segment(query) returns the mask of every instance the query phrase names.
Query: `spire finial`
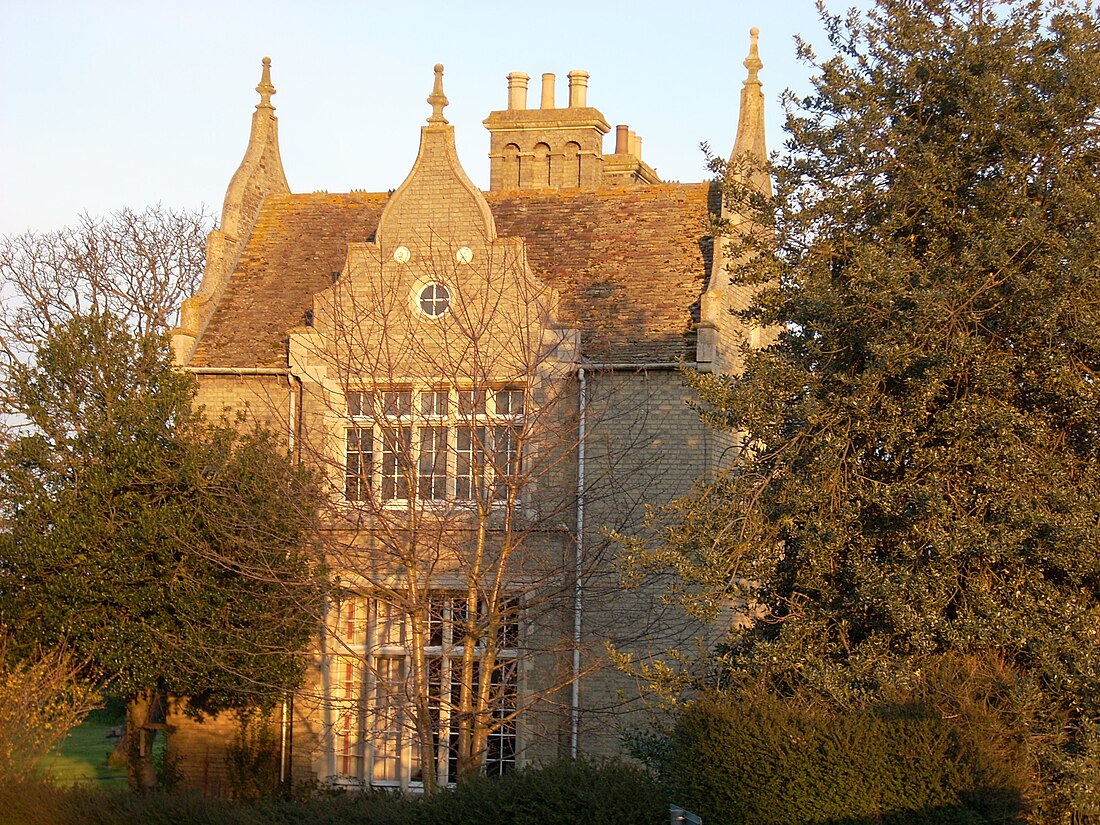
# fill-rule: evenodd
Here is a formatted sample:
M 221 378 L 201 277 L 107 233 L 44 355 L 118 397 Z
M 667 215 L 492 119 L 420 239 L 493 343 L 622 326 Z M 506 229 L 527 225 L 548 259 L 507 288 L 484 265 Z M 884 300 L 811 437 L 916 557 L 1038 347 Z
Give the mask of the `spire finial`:
M 443 91 L 443 84 L 442 79 L 444 68 L 442 64 L 436 64 L 434 68 L 435 77 L 433 90 L 427 101 L 433 108 L 433 113 L 428 119 L 428 123 L 433 124 L 447 124 L 448 122 L 443 113 L 443 109 L 449 102 Z
M 750 71 L 744 85 L 761 85 L 758 76 L 759 70 L 764 66 L 760 59 L 758 50 L 759 28 L 753 26 L 750 30 L 750 46 L 749 53 L 743 63 L 744 67 Z
M 264 57 L 262 61 L 263 67 L 260 83 L 256 86 L 256 91 L 260 94 L 261 100 L 256 108 L 274 109 L 271 103 L 271 96 L 276 93 L 276 88 L 271 84 L 270 70 L 271 61 L 270 57 Z

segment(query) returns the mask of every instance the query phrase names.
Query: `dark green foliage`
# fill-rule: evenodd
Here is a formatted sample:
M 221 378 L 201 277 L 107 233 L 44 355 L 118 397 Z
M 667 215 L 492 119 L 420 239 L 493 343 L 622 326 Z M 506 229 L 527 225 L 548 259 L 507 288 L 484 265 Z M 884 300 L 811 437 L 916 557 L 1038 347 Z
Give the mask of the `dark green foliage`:
M 480 777 L 464 782 L 452 791 L 430 797 L 424 803 L 425 810 L 416 821 L 428 825 L 447 823 L 477 825 L 487 822 L 521 825 L 544 823 L 558 825 L 644 825 L 667 819 L 667 803 L 651 778 L 643 771 L 625 764 L 561 761 L 544 767 L 530 769 L 495 779 Z
M 193 707 L 205 709 L 252 703 L 297 683 L 304 665 L 300 653 L 312 634 L 319 578 L 308 544 L 319 498 L 310 476 L 291 466 L 273 433 L 223 422 L 211 423 L 193 409 L 194 379 L 173 367 L 163 338 L 133 335 L 110 315 L 77 317 L 52 331 L 31 366 L 13 365 L 5 391 L 10 407 L 30 420 L 28 431 L 0 447 L 0 502 L 8 527 L 0 536 L 0 620 L 25 648 L 65 643 L 111 691 L 131 696 L 143 691 L 162 691 L 193 697 Z
M 801 706 L 763 694 L 739 697 L 711 695 L 694 702 L 677 719 L 671 744 L 662 766 L 670 796 L 677 804 L 702 815 L 705 822 L 762 825 L 796 825 L 822 823 L 910 825 L 947 822 L 965 824 L 1022 822 L 1023 802 L 1020 789 L 1005 780 L 1012 772 L 1002 757 L 989 755 L 969 739 L 969 734 L 929 705 L 891 703 L 844 711 Z
M 639 769 L 615 763 L 563 762 L 496 779 L 476 779 L 453 791 L 445 790 L 427 798 L 400 796 L 381 792 L 323 795 L 304 801 L 267 801 L 254 804 L 231 803 L 188 796 L 110 794 L 82 789 L 63 790 L 35 783 L 0 787 L 0 821 L 5 825 L 172 825 L 185 822 L 207 825 L 471 825 L 571 825 L 653 825 L 667 820 L 668 807 L 653 781 Z
M 766 607 L 757 621 L 733 638 L 722 664 L 727 680 L 763 679 L 779 694 L 811 693 L 845 706 L 879 695 L 891 685 L 920 686 L 925 663 L 948 653 L 998 657 L 1018 676 L 1019 721 L 1043 786 L 1043 819 L 1100 809 L 1097 738 L 1091 724 L 1100 714 L 1100 225 L 1100 33 L 1095 9 L 1026 1 L 882 0 L 866 18 L 825 19 L 836 57 L 812 62 L 818 73 L 814 94 L 792 103 L 785 157 L 775 167 L 776 194 L 741 250 L 749 263 L 732 277 L 760 291 L 748 318 L 777 332 L 773 345 L 747 355 L 743 377 L 695 376 L 713 424 L 740 432 L 749 447 L 727 476 L 671 509 L 674 524 L 651 560 L 676 568 L 696 606 L 713 613 L 726 597 L 749 598 Z M 729 192 L 735 210 L 759 205 L 734 185 Z
M 278 792 L 279 778 L 279 752 L 275 726 L 268 715 L 254 710 L 238 712 L 238 727 L 229 746 L 226 760 L 227 774 L 234 800 L 253 801 L 272 797 Z

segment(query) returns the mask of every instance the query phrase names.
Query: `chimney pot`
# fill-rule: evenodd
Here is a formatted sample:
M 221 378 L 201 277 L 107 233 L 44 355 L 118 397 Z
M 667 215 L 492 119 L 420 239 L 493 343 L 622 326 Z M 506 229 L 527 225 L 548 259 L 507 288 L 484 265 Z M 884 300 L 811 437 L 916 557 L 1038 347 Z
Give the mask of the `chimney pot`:
M 615 154 L 625 154 L 629 152 L 629 130 L 627 125 L 616 125 Z
M 555 109 L 555 75 L 552 73 L 544 73 L 542 77 L 541 109 Z
M 529 75 L 522 72 L 513 72 L 507 75 L 508 85 L 508 110 L 525 110 L 527 107 L 527 98 Z
M 587 107 L 587 89 L 589 76 L 588 72 L 580 70 L 575 70 L 568 73 L 569 83 L 569 108 L 582 108 Z

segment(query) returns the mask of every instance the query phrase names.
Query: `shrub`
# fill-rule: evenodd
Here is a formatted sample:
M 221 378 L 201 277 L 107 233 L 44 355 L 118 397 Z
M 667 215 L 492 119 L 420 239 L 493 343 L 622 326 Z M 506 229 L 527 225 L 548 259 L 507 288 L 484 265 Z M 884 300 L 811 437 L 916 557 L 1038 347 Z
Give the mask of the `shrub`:
M 257 710 L 239 712 L 237 729 L 229 746 L 226 761 L 228 778 L 234 799 L 245 801 L 253 801 L 273 796 L 279 789 L 279 757 L 275 728 L 268 714 Z
M 98 703 L 98 693 L 79 680 L 79 669 L 69 652 L 63 649 L 43 652 L 19 659 L 10 648 L 4 629 L 0 627 L 0 783 L 18 781 L 29 776 L 41 758 L 69 734 Z
M 999 754 L 974 746 L 969 733 L 925 703 L 887 703 L 844 711 L 799 705 L 762 694 L 741 696 L 709 695 L 688 706 L 678 719 L 661 769 L 672 800 L 713 822 L 776 825 L 823 823 L 912 825 L 945 822 L 979 825 L 989 822 L 1020 822 L 1024 810 L 1022 789 Z
M 582 760 L 564 760 L 493 779 L 481 778 L 425 800 L 420 822 L 426 825 L 484 825 L 487 821 L 499 825 L 572 825 L 650 825 L 667 820 L 668 805 L 656 782 L 641 768 L 616 762 L 599 762 Z
M 495 779 L 480 778 L 452 790 L 445 790 L 427 798 L 380 792 L 326 794 L 299 801 L 268 799 L 253 803 L 211 800 L 192 795 L 144 794 L 137 795 L 84 788 L 63 789 L 36 782 L 0 784 L 0 821 L 5 825 L 172 825 L 201 822 L 205 825 L 486 825 L 572 825 L 653 825 L 667 820 L 667 804 L 653 779 L 636 767 L 614 763 L 576 762 L 564 761 Z

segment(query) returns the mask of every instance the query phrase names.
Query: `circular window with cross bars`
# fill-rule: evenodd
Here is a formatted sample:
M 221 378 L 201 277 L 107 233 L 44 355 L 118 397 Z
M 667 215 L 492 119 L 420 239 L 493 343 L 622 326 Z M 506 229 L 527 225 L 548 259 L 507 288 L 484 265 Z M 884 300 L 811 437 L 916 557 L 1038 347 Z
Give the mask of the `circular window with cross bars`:
M 421 288 L 418 299 L 420 311 L 429 318 L 438 318 L 442 316 L 449 310 L 451 298 L 450 291 L 445 284 L 438 282 L 430 282 Z

